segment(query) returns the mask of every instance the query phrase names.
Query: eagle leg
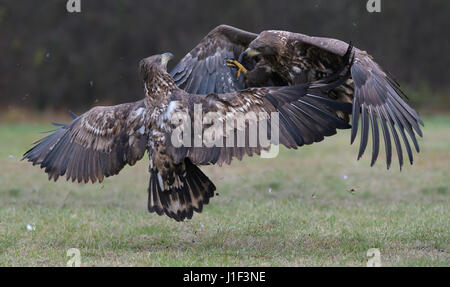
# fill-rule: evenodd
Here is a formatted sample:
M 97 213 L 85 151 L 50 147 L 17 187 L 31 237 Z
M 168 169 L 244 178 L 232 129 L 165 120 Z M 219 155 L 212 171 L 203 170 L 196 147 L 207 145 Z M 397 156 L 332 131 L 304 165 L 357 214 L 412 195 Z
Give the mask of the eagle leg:
M 236 60 L 232 59 L 227 59 L 227 66 L 236 68 L 237 70 L 237 78 L 239 78 L 241 73 L 241 72 L 245 74 L 246 73 L 249 71 L 240 63 Z

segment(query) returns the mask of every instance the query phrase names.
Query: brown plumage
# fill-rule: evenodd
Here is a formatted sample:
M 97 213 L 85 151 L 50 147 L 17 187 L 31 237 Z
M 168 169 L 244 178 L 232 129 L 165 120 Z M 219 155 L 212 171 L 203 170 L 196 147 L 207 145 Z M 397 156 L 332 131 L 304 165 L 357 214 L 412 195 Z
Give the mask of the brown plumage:
M 109 107 L 95 107 L 78 117 L 68 124 L 55 124 L 61 127 L 48 136 L 36 142 L 34 147 L 27 151 L 24 156 L 35 165 L 39 164 L 48 173 L 49 179 L 57 180 L 59 176 L 66 175 L 66 179 L 80 182 L 97 181 L 101 182 L 106 177 L 117 174 L 126 164 L 133 165 L 143 157 L 147 143 L 147 135 L 145 123 L 147 121 L 146 108 L 143 100 L 137 102 Z
M 196 85 L 185 85 L 181 83 L 195 83 L 206 75 L 191 72 L 201 68 L 205 60 L 192 61 L 192 59 L 208 59 L 215 55 L 215 50 L 210 48 L 212 43 L 218 43 L 216 47 L 226 47 L 226 51 L 234 51 L 228 55 L 240 61 L 249 71 L 240 80 L 236 78 L 236 72 L 229 68 L 221 67 L 231 84 L 220 90 L 237 90 L 248 87 L 291 85 L 318 80 L 335 73 L 344 62 L 343 58 L 349 45 L 342 41 L 330 38 L 312 37 L 302 34 L 276 30 L 264 31 L 258 35 L 225 25 L 221 25 L 209 33 L 172 71 L 176 83 L 189 92 L 209 93 L 218 91 L 216 86 L 203 86 L 199 91 Z M 403 154 L 399 134 L 403 140 L 411 165 L 413 161 L 412 149 L 407 134 L 412 141 L 417 152 L 419 152 L 419 146 L 415 134 L 422 136 L 420 127 L 423 123 L 418 114 L 405 101 L 405 96 L 396 81 L 375 62 L 371 56 L 364 51 L 354 48 L 355 54 L 350 78 L 343 84 L 331 90 L 327 95 L 332 99 L 353 104 L 352 113 L 335 112 L 338 116 L 346 121 L 350 121 L 349 114 L 353 114 L 352 121 L 351 144 L 355 140 L 358 128 L 358 122 L 361 121 L 361 140 L 358 156 L 358 160 L 367 148 L 369 130 L 372 130 L 372 155 L 371 166 L 375 163 L 379 153 L 380 132 L 378 126 L 380 126 L 385 144 L 387 167 L 391 165 L 392 152 L 391 133 L 397 152 L 400 168 L 403 164 Z M 205 77 L 214 78 L 216 74 L 212 73 Z M 244 49 L 240 56 L 235 55 Z
M 195 47 L 186 55 L 182 59 L 170 73 L 177 85 L 181 88 L 193 94 L 224 93 L 240 90 L 246 87 L 243 82 L 236 78 L 236 74 L 233 69 L 225 65 L 225 59 L 230 58 L 238 58 L 239 56 L 258 35 L 225 25 L 220 25 L 214 29 L 205 36 L 196 47 Z
M 168 73 L 165 67 L 172 54 L 157 55 L 141 60 L 140 71 L 144 83 L 145 97 L 141 101 L 109 107 L 95 107 L 36 143 L 23 157 L 44 169 L 52 180 L 64 175 L 73 181 L 101 181 L 106 177 L 117 174 L 127 164 L 132 165 L 142 158 L 147 149 L 149 153 L 149 165 L 148 211 L 165 214 L 178 221 L 193 217 L 193 212 L 201 212 L 203 207 L 214 196 L 215 186 L 197 165 L 230 163 L 233 158 L 241 159 L 245 155 L 259 154 L 273 144 L 281 144 L 291 148 L 322 141 L 324 137 L 334 135 L 338 129 L 350 128 L 348 115 L 352 114 L 352 126 L 351 143 L 355 139 L 359 121 L 361 117 L 361 142 L 358 158 L 362 156 L 367 146 L 369 129 L 371 128 L 373 145 L 372 164 L 376 161 L 379 151 L 379 123 L 385 140 L 388 168 L 391 162 L 392 152 L 390 130 L 392 134 L 401 166 L 403 158 L 398 131 L 402 137 L 411 163 L 413 159 L 410 145 L 405 133 L 409 134 L 418 152 L 419 148 L 414 131 L 421 136 L 419 124 L 423 124 L 416 112 L 406 104 L 398 84 L 366 53 L 339 40 L 313 37 L 282 31 L 266 31 L 258 35 L 221 24 L 212 31 Z M 225 63 L 228 58 L 238 59 L 249 70 L 243 77 L 237 78 L 236 71 Z M 264 122 L 259 113 L 266 114 L 267 131 L 257 129 L 257 142 L 252 142 L 252 125 Z M 200 125 L 205 131 L 200 139 L 187 131 L 196 129 L 195 117 L 201 117 Z M 172 139 L 181 126 L 182 135 L 188 134 L 187 144 L 179 145 Z M 175 124 L 179 114 L 195 120 L 184 126 Z M 236 124 L 241 114 L 256 115 Z M 269 141 L 263 144 L 260 137 L 262 131 Z M 279 140 L 272 136 L 272 128 L 279 133 Z M 238 142 L 239 135 L 243 135 L 242 142 Z M 215 119 L 207 118 L 214 112 Z M 231 118 L 233 126 L 226 125 Z
M 337 129 L 350 128 L 348 124 L 334 115 L 337 110 L 351 112 L 351 105 L 331 100 L 326 96 L 330 90 L 348 80 L 351 63 L 351 47 L 345 55 L 345 62 L 336 73 L 322 80 L 298 85 L 279 87 L 250 88 L 226 93 L 192 94 L 178 87 L 175 80 L 166 72 L 166 65 L 171 54 L 156 55 L 142 60 L 140 66 L 145 92 L 145 98 L 139 102 L 109 107 L 96 107 L 58 129 L 40 141 L 24 155 L 25 159 L 39 165 L 55 180 L 65 174 L 67 179 L 82 181 L 102 181 L 104 177 L 119 173 L 125 164 L 132 165 L 144 155 L 146 149 L 149 153 L 149 169 L 150 175 L 148 199 L 148 210 L 160 215 L 165 214 L 178 221 L 193 217 L 193 211 L 201 212 L 204 205 L 209 203 L 209 199 L 214 196 L 215 186 L 196 165 L 229 163 L 233 157 L 240 159 L 246 154 L 251 155 L 269 147 L 257 141 L 255 145 L 249 145 L 250 120 L 239 126 L 221 126 L 222 134 L 220 141 L 225 143 L 227 138 L 232 137 L 236 140 L 239 132 L 245 133 L 244 146 L 238 146 L 236 141 L 225 145 L 208 145 L 207 140 L 201 140 L 199 146 L 193 147 L 189 145 L 176 146 L 171 138 L 177 126 L 173 120 L 180 112 L 195 119 L 196 106 L 202 104 L 201 116 L 206 117 L 214 111 L 218 122 L 237 118 L 241 113 L 256 112 L 264 112 L 269 116 L 268 125 L 275 125 L 276 121 L 272 120 L 272 112 L 279 114 L 279 143 L 292 148 L 321 141 L 324 137 L 335 134 Z M 201 122 L 207 131 L 212 124 Z M 190 142 L 196 142 L 193 133 Z M 266 136 L 272 140 L 269 133 L 269 128 Z

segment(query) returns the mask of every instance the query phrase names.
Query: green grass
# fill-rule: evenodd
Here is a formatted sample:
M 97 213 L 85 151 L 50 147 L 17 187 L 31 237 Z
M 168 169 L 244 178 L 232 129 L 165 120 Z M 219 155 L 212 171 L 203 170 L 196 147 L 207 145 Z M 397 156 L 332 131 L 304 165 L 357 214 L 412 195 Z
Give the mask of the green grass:
M 370 151 L 361 161 L 356 161 L 357 147 L 349 145 L 350 133 L 345 131 L 320 143 L 295 150 L 282 149 L 278 159 L 263 159 L 249 158 L 221 168 L 212 166 L 202 168 L 216 184 L 219 195 L 214 197 L 201 214 L 196 214 L 192 220 L 181 223 L 146 212 L 148 174 L 147 169 L 148 160 L 144 159 L 133 167 L 127 167 L 117 176 L 107 179 L 101 184 L 76 184 L 64 181 L 49 182 L 42 170 L 20 160 L 21 156 L 39 136 L 38 132 L 51 129 L 50 125 L 34 124 L 0 124 L 0 265 L 66 266 L 68 248 L 79 248 L 83 266 L 99 265 L 192 266 L 202 265 L 287 266 L 366 266 L 367 258 L 366 253 L 369 248 L 379 248 L 383 266 L 450 266 L 450 116 L 425 117 L 424 139 L 419 140 L 423 151 L 417 155 L 413 166 L 407 165 L 401 173 L 396 162 L 388 172 L 385 167 L 383 149 L 376 165 L 370 169 Z M 36 228 L 29 231 L 27 224 Z

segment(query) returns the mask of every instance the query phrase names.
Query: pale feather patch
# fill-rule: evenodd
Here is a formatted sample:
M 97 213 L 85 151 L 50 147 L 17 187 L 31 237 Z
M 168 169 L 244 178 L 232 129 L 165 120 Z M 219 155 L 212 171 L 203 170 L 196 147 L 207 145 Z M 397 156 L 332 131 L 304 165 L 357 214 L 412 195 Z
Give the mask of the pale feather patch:
M 165 113 L 165 117 L 168 119 L 169 119 L 171 115 L 175 110 L 177 107 L 179 103 L 178 101 L 171 101 L 169 104 Z
M 295 66 L 292 67 L 292 68 L 295 73 L 301 73 L 302 71 L 299 67 Z

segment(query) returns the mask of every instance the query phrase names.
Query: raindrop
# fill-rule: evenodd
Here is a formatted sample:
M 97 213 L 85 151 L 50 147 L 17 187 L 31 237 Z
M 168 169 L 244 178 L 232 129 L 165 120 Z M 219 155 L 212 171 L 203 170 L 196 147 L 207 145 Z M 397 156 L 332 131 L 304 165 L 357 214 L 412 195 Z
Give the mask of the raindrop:
M 15 157 L 13 155 L 9 155 L 9 156 L 7 157 L 11 159 Z
M 347 177 L 349 176 L 345 175 L 343 177 L 345 180 L 349 178 Z
M 270 187 L 268 190 L 269 193 L 272 193 L 272 189 Z

